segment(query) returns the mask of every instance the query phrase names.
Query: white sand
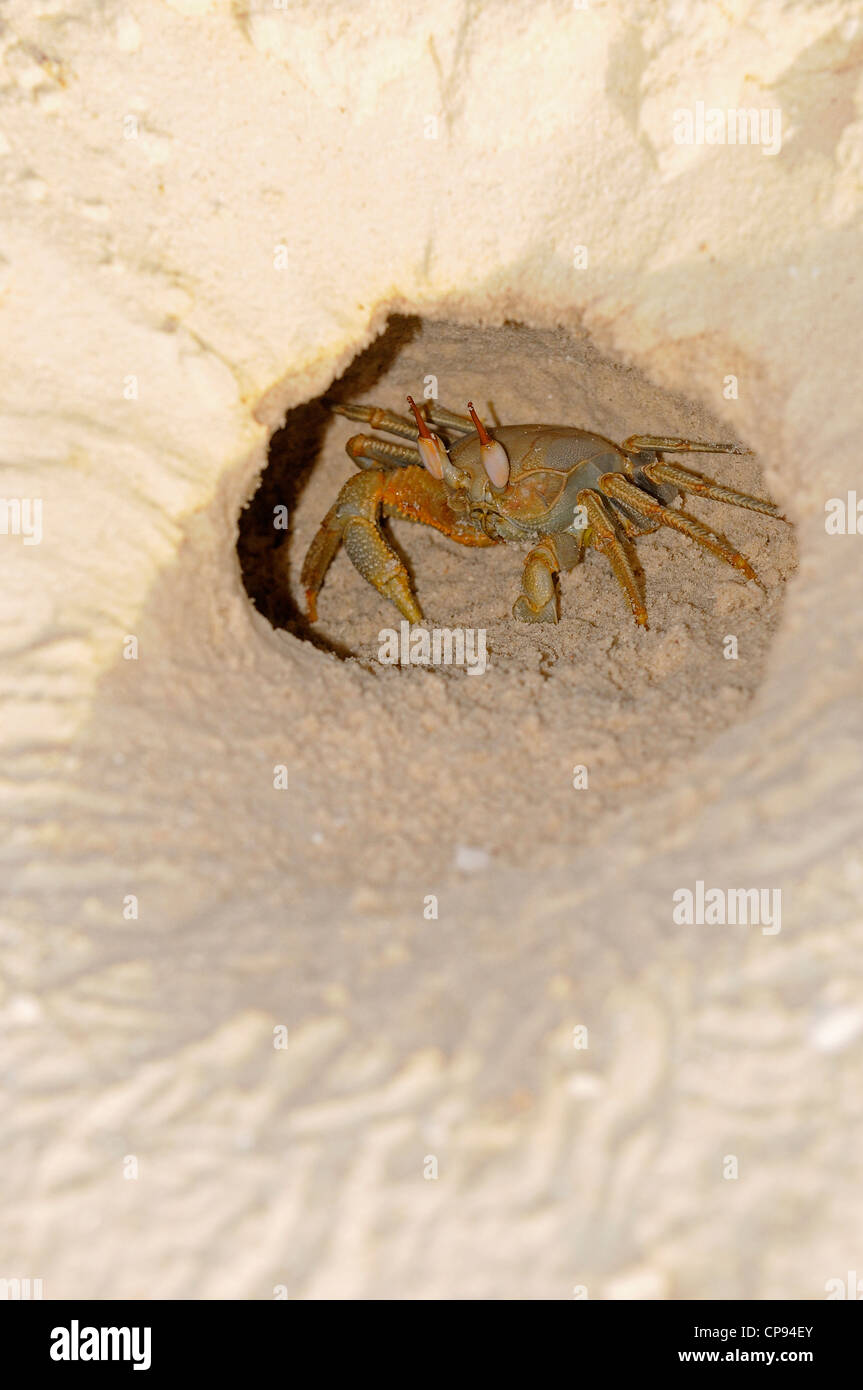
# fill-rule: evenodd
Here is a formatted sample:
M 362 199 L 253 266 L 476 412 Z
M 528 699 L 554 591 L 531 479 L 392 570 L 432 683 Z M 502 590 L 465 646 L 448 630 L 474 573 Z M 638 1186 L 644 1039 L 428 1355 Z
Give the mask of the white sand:
M 861 564 L 863 536 L 826 534 L 825 502 L 860 486 L 860 222 L 863 119 L 856 7 L 527 5 L 409 8 L 196 3 L 85 8 L 19 2 L 9 9 L 0 123 L 7 204 L 1 235 L 3 497 L 42 500 L 42 543 L 1 534 L 6 788 L 2 1014 L 13 1099 L 1 1135 L 4 1184 L 0 1277 L 43 1278 L 46 1297 L 269 1297 L 566 1298 L 581 1284 L 595 1297 L 818 1297 L 861 1262 Z M 618 438 L 646 429 L 729 435 L 756 449 L 756 459 L 710 459 L 712 475 L 776 497 L 795 527 L 706 502 L 686 504 L 740 545 L 763 577 L 766 595 L 675 535 L 639 542 L 652 630 L 637 631 L 598 555 L 563 580 L 556 629 L 512 622 L 522 559 L 515 549 L 469 552 L 407 523 L 394 528 L 430 621 L 488 628 L 488 674 L 377 668 L 377 632 L 399 618 L 339 555 L 321 593 L 319 639 L 356 654 L 345 660 L 271 624 L 248 602 L 236 553 L 237 525 L 286 410 L 316 398 L 386 326 L 391 313 L 423 317 L 421 332 L 392 328 L 370 400 L 395 407 L 432 372 L 447 403 L 492 400 L 501 417 L 583 424 Z M 671 894 L 695 885 L 782 889 L 782 931 L 673 923 Z M 339 419 L 299 469 L 286 566 L 293 595 L 303 549 L 350 469 Z M 699 103 L 782 110 L 783 148 L 674 144 L 674 111 Z M 572 790 L 573 765 L 589 766 L 589 790 Z

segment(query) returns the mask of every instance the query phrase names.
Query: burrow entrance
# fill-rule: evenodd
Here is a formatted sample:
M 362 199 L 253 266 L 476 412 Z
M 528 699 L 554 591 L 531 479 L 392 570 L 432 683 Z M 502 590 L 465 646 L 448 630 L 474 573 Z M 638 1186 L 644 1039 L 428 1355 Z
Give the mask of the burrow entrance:
M 510 324 L 488 329 L 397 316 L 323 397 L 293 410 L 274 437 L 260 487 L 241 517 L 238 550 L 248 596 L 274 626 L 356 665 L 373 708 L 385 711 L 388 749 L 406 765 L 420 756 L 428 759 L 426 775 L 410 793 L 434 805 L 433 783 L 440 783 L 442 803 L 472 808 L 470 839 L 491 855 L 518 842 L 532 862 L 559 854 L 561 838 L 599 830 L 603 812 L 651 796 L 718 735 L 738 721 L 758 686 L 796 552 L 791 528 L 767 517 L 688 496 L 685 509 L 724 534 L 749 558 L 766 587 L 766 594 L 682 536 L 664 531 L 639 539 L 635 550 L 644 576 L 650 631 L 637 628 L 604 558 L 594 552 L 560 581 L 560 623 L 520 624 L 510 615 L 520 584 L 523 553 L 512 545 L 470 550 L 423 526 L 400 521 L 387 522 L 390 537 L 407 565 L 428 626 L 485 630 L 488 659 L 485 675 L 473 677 L 457 666 L 390 667 L 380 663 L 381 632 L 398 629 L 401 615 L 360 576 L 342 550 L 334 559 L 319 597 L 317 624 L 306 618 L 298 578 L 306 549 L 343 483 L 355 470 L 343 447 L 363 427 L 331 413 L 327 401 L 374 403 L 402 412 L 407 392 L 421 398 L 426 380 L 435 378 L 439 400 L 460 411 L 471 398 L 501 424 L 531 421 L 580 425 L 618 441 L 636 432 L 726 438 L 729 427 L 696 402 L 659 390 L 638 371 L 600 355 L 585 337 Z M 756 458 L 712 455 L 702 461 L 703 472 L 742 490 L 767 495 Z M 587 765 L 593 797 L 577 799 L 572 768 Z M 287 507 L 288 530 L 273 530 L 274 507 Z M 727 658 L 729 636 L 736 638 L 737 658 Z

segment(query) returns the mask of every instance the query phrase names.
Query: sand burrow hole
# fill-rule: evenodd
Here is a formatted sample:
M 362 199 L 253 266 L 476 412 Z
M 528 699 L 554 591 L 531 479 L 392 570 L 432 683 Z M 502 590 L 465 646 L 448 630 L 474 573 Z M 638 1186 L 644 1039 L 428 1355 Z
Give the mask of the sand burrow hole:
M 346 716 L 363 757 L 363 708 L 377 725 L 365 754 L 391 761 L 393 828 L 409 820 L 412 843 L 441 845 L 440 826 L 457 815 L 448 850 L 466 845 L 511 862 L 555 860 L 571 838 L 583 845 L 585 833 L 599 833 L 604 816 L 652 797 L 740 718 L 758 687 L 796 552 L 791 528 L 760 515 L 689 496 L 685 508 L 724 534 L 751 560 L 766 586 L 766 594 L 687 539 L 665 530 L 638 540 L 636 552 L 644 579 L 651 630 L 637 629 L 605 559 L 594 552 L 560 581 L 560 624 L 523 625 L 511 617 L 524 559 L 518 546 L 468 550 L 429 528 L 396 520 L 385 525 L 407 565 L 428 626 L 485 629 L 489 666 L 482 677 L 451 667 L 387 667 L 378 662 L 381 629 L 398 629 L 401 615 L 361 578 L 342 549 L 331 566 L 319 599 L 319 621 L 311 626 L 304 615 L 298 572 L 311 537 L 354 467 L 343 449 L 348 438 L 365 428 L 333 414 L 321 398 L 292 410 L 271 441 L 269 465 L 241 518 L 238 548 L 246 590 L 270 624 L 350 664 L 363 691 L 362 703 Z M 660 391 L 636 370 L 599 355 L 586 338 L 511 324 L 489 329 L 394 316 L 385 331 L 328 390 L 326 399 L 380 404 L 403 412 L 406 392 L 421 398 L 426 378 L 436 377 L 440 401 L 460 411 L 471 397 L 502 424 L 534 420 L 581 425 L 618 441 L 635 432 L 728 438 L 728 425 L 691 400 Z M 701 460 L 703 471 L 742 490 L 768 495 L 756 458 L 716 456 Z M 587 766 L 591 796 L 580 800 L 573 787 L 573 767 Z M 274 508 L 287 507 L 288 530 L 273 530 Z M 726 658 L 729 635 L 737 639 L 737 659 Z

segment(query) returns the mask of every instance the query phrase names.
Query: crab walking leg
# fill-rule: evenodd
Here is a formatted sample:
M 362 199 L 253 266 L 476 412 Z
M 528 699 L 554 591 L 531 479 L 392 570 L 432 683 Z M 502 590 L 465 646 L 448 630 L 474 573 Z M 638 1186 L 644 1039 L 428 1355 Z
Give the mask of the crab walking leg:
M 566 534 L 544 537 L 528 554 L 525 561 L 522 579 L 522 592 L 513 606 L 512 613 L 517 620 L 527 622 L 558 622 L 559 614 L 555 578 L 559 572 L 572 569 L 581 556 L 581 544 L 577 539 Z
M 366 424 L 373 428 L 414 440 L 418 437 L 418 427 L 413 420 L 382 407 L 353 404 L 333 404 L 330 408 L 335 413 L 352 420 Z M 475 428 L 470 418 L 450 410 L 434 399 L 426 402 L 425 414 L 430 423 L 465 435 L 473 432 Z
M 464 545 L 481 547 L 499 543 L 474 528 L 468 519 L 451 511 L 444 485 L 418 465 L 390 471 L 368 471 L 353 475 L 343 487 L 336 502 L 323 521 L 307 552 L 301 574 L 310 620 L 317 621 L 316 598 L 330 564 L 342 542 L 358 571 L 381 593 L 392 601 L 410 622 L 421 621 L 422 614 L 410 590 L 406 571 L 380 531 L 378 521 L 379 513 L 429 525 Z
M 333 412 L 351 420 L 367 424 L 374 429 L 378 429 L 410 439 L 416 439 L 418 435 L 417 425 L 411 420 L 382 407 L 348 404 L 333 404 L 331 408 Z
M 459 414 L 445 407 L 438 400 L 429 400 L 427 407 L 427 415 L 431 423 L 445 429 L 454 431 L 464 435 L 474 432 L 475 426 L 469 416 Z
M 604 498 L 591 488 L 577 493 L 576 501 L 585 508 L 588 524 L 587 543 L 607 558 L 617 581 L 625 594 L 637 624 L 645 628 L 649 627 L 646 608 L 642 599 L 640 586 L 627 549 L 618 533 L 616 518 Z
M 307 614 L 312 622 L 317 621 L 316 599 L 327 571 L 338 550 L 343 538 L 343 524 L 339 515 L 340 498 L 339 498 L 326 515 L 308 548 L 303 563 L 300 577 L 306 599 Z
M 343 487 L 336 502 L 325 518 L 306 555 L 301 572 L 301 582 L 306 593 L 308 615 L 313 622 L 317 620 L 316 599 L 328 567 L 342 541 L 356 568 L 381 594 L 390 599 L 409 622 L 419 622 L 423 616 L 411 592 L 405 568 L 380 531 L 378 517 L 386 484 L 386 474 L 382 471 L 355 474 Z
M 599 487 L 606 496 L 620 501 L 662 525 L 680 532 L 704 547 L 763 587 L 754 570 L 746 558 L 732 547 L 728 541 L 695 518 L 666 506 L 644 492 L 619 473 L 606 473 L 599 478 Z
M 702 452 L 747 455 L 753 452 L 745 447 L 726 443 L 694 441 L 679 437 L 666 437 L 647 435 L 634 435 L 626 439 L 620 447 L 627 452 L 639 452 L 647 450 L 656 450 L 674 452 Z
M 645 466 L 642 471 L 649 480 L 658 484 L 669 483 L 684 491 L 713 500 L 766 514 L 785 521 L 774 503 L 717 483 L 680 465 L 658 460 Z
M 389 469 L 398 469 L 408 465 L 420 463 L 416 447 L 398 444 L 371 436 L 359 434 L 351 437 L 346 444 L 346 451 L 357 467 L 366 470 L 379 470 L 380 464 Z

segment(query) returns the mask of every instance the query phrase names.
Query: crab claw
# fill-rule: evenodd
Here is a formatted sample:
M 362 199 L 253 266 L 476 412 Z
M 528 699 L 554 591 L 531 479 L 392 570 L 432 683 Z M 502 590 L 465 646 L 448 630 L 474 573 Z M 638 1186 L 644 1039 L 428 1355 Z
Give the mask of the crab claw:
M 507 453 L 501 444 L 490 437 L 476 412 L 472 402 L 468 402 L 467 408 L 477 432 L 480 442 L 481 460 L 493 487 L 500 490 L 507 486 L 510 473 L 510 464 Z
M 417 444 L 423 464 L 432 475 L 439 480 L 443 478 L 443 466 L 447 456 L 445 446 L 440 438 L 429 430 L 428 426 L 411 396 L 407 396 L 407 401 L 414 415 L 419 432 Z

